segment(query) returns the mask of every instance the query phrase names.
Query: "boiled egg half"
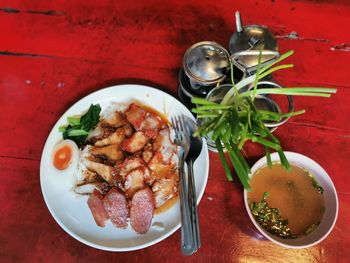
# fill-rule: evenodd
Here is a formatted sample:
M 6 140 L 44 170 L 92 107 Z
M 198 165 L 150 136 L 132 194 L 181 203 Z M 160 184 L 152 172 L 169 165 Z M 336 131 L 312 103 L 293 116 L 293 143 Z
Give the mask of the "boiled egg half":
M 70 173 L 74 173 L 74 172 L 77 167 L 78 162 L 79 158 L 79 151 L 78 147 L 74 141 L 67 139 L 58 143 L 54 148 L 52 158 L 52 163 L 55 168 L 59 173 L 63 174 Z

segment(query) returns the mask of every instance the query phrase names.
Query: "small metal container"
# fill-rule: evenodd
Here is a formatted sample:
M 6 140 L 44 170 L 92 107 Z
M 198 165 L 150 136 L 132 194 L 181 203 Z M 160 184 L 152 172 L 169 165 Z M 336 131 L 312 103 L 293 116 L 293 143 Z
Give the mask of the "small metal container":
M 207 85 L 199 85 L 199 84 L 192 81 L 185 73 L 184 69 L 182 68 L 181 67 L 179 74 L 179 81 L 180 85 L 182 88 L 184 93 L 188 94 L 186 95 L 192 98 L 194 96 L 205 97 L 210 91 L 211 90 L 217 86 L 219 84 Z
M 227 83 L 231 83 L 230 58 L 228 51 L 217 43 L 209 41 L 204 41 L 195 44 L 188 49 L 184 55 L 183 62 L 183 68 L 180 69 L 179 76 L 179 83 L 178 94 L 181 101 L 190 109 L 196 106 L 191 103 L 192 97 L 201 97 L 205 98 L 208 93 L 219 85 L 222 85 Z M 245 69 L 235 63 L 233 64 L 233 74 L 235 83 L 236 83 L 245 77 Z
M 221 103 L 222 100 L 226 94 L 232 87 L 232 85 L 230 84 L 225 84 L 217 87 L 209 92 L 206 98 L 207 100 L 218 103 Z M 205 138 L 206 138 L 207 145 L 209 150 L 215 152 L 217 152 L 215 141 L 212 140 L 211 135 L 213 135 L 209 133 Z M 197 120 L 200 125 L 202 121 L 206 121 L 202 119 L 197 119 Z M 223 149 L 225 149 L 224 146 L 225 145 L 222 145 Z
M 188 49 L 184 55 L 183 62 L 183 67 L 185 74 L 189 77 L 191 85 L 194 90 L 198 89 L 203 86 L 214 87 L 223 81 L 226 77 L 226 72 L 229 65 L 230 56 L 227 50 L 215 42 L 207 41 L 203 41 L 193 45 Z
M 205 98 L 210 91 L 218 86 L 216 83 L 216 85 L 208 86 L 201 86 L 194 90 L 190 80 L 186 74 L 185 74 L 183 69 L 181 68 L 179 72 L 179 79 L 178 96 L 180 100 L 184 103 L 187 108 L 191 109 L 196 107 L 197 106 L 191 103 L 191 99 L 194 97 L 198 97 Z M 235 83 L 236 83 L 245 77 L 245 76 L 244 72 L 240 69 L 234 66 L 233 68 L 234 74 L 234 79 Z M 220 85 L 229 84 L 231 83 L 230 75 L 230 71 L 228 71 L 227 76 Z
M 190 83 L 190 79 L 188 78 L 184 72 L 183 68 L 181 68 L 179 74 L 179 79 L 178 96 L 182 103 L 189 109 L 195 108 L 196 107 L 193 103 L 192 105 L 191 99 L 195 96 L 205 98 L 207 94 L 209 91 L 206 90 L 206 86 L 205 89 L 197 89 L 195 94 L 193 91 Z
M 256 73 L 255 72 L 258 64 L 258 60 L 260 49 L 262 53 L 261 63 L 263 65 L 273 61 L 279 58 L 279 54 L 278 49 L 277 42 L 274 36 L 267 27 L 260 25 L 254 25 L 242 26 L 241 18 L 239 13 L 237 10 L 236 15 L 236 31 L 231 37 L 229 41 L 229 50 L 231 55 L 231 59 L 244 68 L 248 75 Z
M 286 107 L 285 112 L 281 109 L 281 105 L 279 105 L 277 101 L 273 100 L 270 95 L 257 95 L 255 98 L 254 103 L 257 109 L 270 111 L 278 113 L 291 113 L 294 109 L 294 104 L 293 97 L 290 95 L 275 95 L 281 97 L 279 98 L 285 97 L 287 98 L 287 102 L 288 106 Z M 284 88 L 276 82 L 272 80 L 268 81 L 269 80 L 265 80 L 263 81 L 259 81 L 257 85 L 257 89 L 262 88 Z M 282 121 L 276 122 L 265 122 L 264 125 L 270 128 L 272 132 L 273 131 L 286 122 L 291 117 L 287 117 L 280 120 Z M 247 89 L 253 89 L 253 85 L 252 85 Z

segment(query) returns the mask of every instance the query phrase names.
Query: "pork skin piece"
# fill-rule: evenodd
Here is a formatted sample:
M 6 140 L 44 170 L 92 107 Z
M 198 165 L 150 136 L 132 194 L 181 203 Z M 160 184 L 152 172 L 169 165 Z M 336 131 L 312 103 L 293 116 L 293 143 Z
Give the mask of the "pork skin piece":
M 171 163 L 175 165 L 176 163 L 177 150 L 177 146 L 171 142 L 170 135 L 170 130 L 171 129 L 167 128 L 160 131 L 159 134 L 155 140 L 153 144 L 153 148 L 154 152 L 159 152 L 161 157 L 161 161 L 169 164 Z
M 154 115 L 150 113 L 148 113 L 147 117 L 143 120 L 140 126 L 140 130 L 150 130 L 157 129 L 157 130 L 161 129 L 164 124 L 160 117 Z
M 95 144 L 96 147 L 100 147 L 109 145 L 114 144 L 121 144 L 123 140 L 132 134 L 132 128 L 130 125 L 126 125 L 122 127 L 116 129 L 116 131 L 107 137 L 101 140 L 96 141 Z
M 142 155 L 142 158 L 146 163 L 150 161 L 153 156 L 153 147 L 151 143 L 149 143 L 144 147 L 141 157 Z
M 131 170 L 133 170 L 138 167 L 141 166 L 145 165 L 145 162 L 140 158 L 127 158 L 122 162 L 124 163 L 119 164 L 116 168 L 121 176 L 125 177 Z
M 155 153 L 151 159 L 148 163 L 148 166 L 151 171 L 151 181 L 158 180 L 167 175 L 170 171 L 174 169 L 175 165 L 171 163 L 165 163 L 163 160 L 163 155 L 159 152 L 155 152 Z
M 79 185 L 76 187 L 75 187 L 74 191 L 78 194 L 84 195 L 88 194 L 92 194 L 95 190 L 99 191 L 102 195 L 108 194 L 107 193 L 110 189 L 110 187 L 108 183 L 104 182 L 93 182 L 95 183 L 90 183 Z
M 142 234 L 146 233 L 150 228 L 154 212 L 154 203 L 152 193 L 149 188 L 145 188 L 136 192 L 133 197 L 131 202 L 130 215 L 130 222 L 132 227 L 137 233 Z
M 134 153 L 139 151 L 142 150 L 147 143 L 148 142 L 148 138 L 143 132 L 139 131 L 137 131 L 129 138 L 124 140 L 122 143 L 122 150 L 123 150 L 130 153 Z
M 158 208 L 164 204 L 164 203 L 178 195 L 178 184 L 179 180 L 178 171 L 177 169 L 171 171 L 165 176 L 156 181 L 152 186 L 152 190 L 154 194 L 155 207 Z
M 137 168 L 143 168 L 144 181 L 147 183 L 149 183 L 151 179 L 151 172 L 148 167 L 146 163 L 140 158 L 126 158 L 123 163 L 119 164 L 116 168 L 119 173 L 119 174 L 125 181 L 126 176 L 133 170 Z
M 113 224 L 117 227 L 120 228 L 126 228 L 128 224 L 128 215 L 129 217 L 128 203 L 126 198 L 123 192 L 118 189 L 114 187 L 107 193 L 107 194 L 103 199 L 103 204 L 104 208 Z
M 164 124 L 162 120 L 157 116 L 155 116 L 151 114 L 149 114 L 141 124 L 140 129 L 142 131 L 146 134 L 149 138 L 154 139 L 158 136 L 159 131 L 162 127 Z
M 135 103 L 131 103 L 129 107 L 126 111 L 125 114 L 127 121 L 129 121 L 136 130 L 140 130 L 141 126 L 141 123 L 145 120 L 147 113 L 146 111 L 136 104 Z
M 129 107 L 125 114 L 127 119 L 133 126 L 137 131 L 141 131 L 145 133 L 149 138 L 154 139 L 158 136 L 158 133 L 161 128 L 165 126 L 165 124 L 160 117 L 155 115 L 150 112 L 149 112 L 138 105 L 134 103 L 132 103 Z
M 124 184 L 125 194 L 128 199 L 131 199 L 134 194 L 134 193 L 143 188 L 145 188 L 144 179 L 145 168 L 143 166 L 139 166 L 139 167 L 133 170 L 126 175 Z
M 124 158 L 124 153 L 121 149 L 121 145 L 119 144 L 114 144 L 110 145 L 101 147 L 94 147 L 90 149 L 90 153 L 95 156 L 103 156 L 112 161 L 115 161 L 120 160 Z
M 93 217 L 96 223 L 99 227 L 104 227 L 106 222 L 108 219 L 108 215 L 104 207 L 103 201 L 103 197 L 101 193 L 99 191 L 95 190 L 94 190 L 88 199 L 87 203 L 89 207 Z
M 126 124 L 126 120 L 122 113 L 118 111 L 116 111 L 110 114 L 101 121 L 101 126 L 104 127 L 110 127 L 117 128 L 122 126 Z

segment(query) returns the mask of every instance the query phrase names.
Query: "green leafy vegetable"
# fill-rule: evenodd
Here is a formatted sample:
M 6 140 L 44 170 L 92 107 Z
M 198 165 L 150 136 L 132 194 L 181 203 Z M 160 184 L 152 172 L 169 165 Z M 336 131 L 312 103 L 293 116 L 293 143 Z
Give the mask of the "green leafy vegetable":
M 75 128 L 68 125 L 66 129 L 64 130 L 63 135 L 63 139 L 70 139 L 72 140 L 80 147 L 84 144 L 87 137 L 87 135 L 76 136 L 72 136 L 68 135 L 71 134 L 69 133 L 75 130 Z
M 63 125 L 58 128 L 59 132 L 63 133 L 64 131 L 65 133 L 66 128 L 67 130 L 68 125 Z
M 270 94 L 330 97 L 332 93 L 336 93 L 336 89 L 326 88 L 303 87 L 287 88 L 263 88 L 259 89 L 257 86 L 259 80 L 275 71 L 293 67 L 292 63 L 271 67 L 288 57 L 295 52 L 292 51 L 282 54 L 278 60 L 265 66 L 261 66 L 261 50 L 259 56 L 259 61 L 256 74 L 245 78 L 234 84 L 233 71 L 233 62 L 230 62 L 232 87 L 219 103 L 200 98 L 192 98 L 192 103 L 198 106 L 191 111 L 197 114 L 197 118 L 201 120 L 199 128 L 194 134 L 194 136 L 210 137 L 215 142 L 228 180 L 232 181 L 232 175 L 230 170 L 222 148 L 222 142 L 227 151 L 230 160 L 243 186 L 249 190 L 249 176 L 250 170 L 246 161 L 240 152 L 248 140 L 263 145 L 265 148 L 268 164 L 271 165 L 271 159 L 270 154 L 271 150 L 277 151 L 279 155 L 281 163 L 286 169 L 289 169 L 289 164 L 283 152 L 280 142 L 265 125 L 266 123 L 280 121 L 285 118 L 303 114 L 306 110 L 301 110 L 284 114 L 263 110 L 257 109 L 254 104 L 255 95 L 266 95 Z M 253 89 L 239 93 L 240 89 L 248 85 L 253 85 Z
M 80 120 L 81 128 L 82 129 L 86 131 L 89 131 L 93 129 L 99 121 L 99 116 L 101 109 L 100 105 L 98 104 L 94 105 L 91 105 L 88 111 L 88 112 L 81 116 Z
M 76 126 L 80 125 L 80 118 L 82 117 L 73 116 L 69 116 L 71 117 L 67 117 L 68 124 L 72 126 Z
M 84 136 L 89 134 L 90 133 L 82 129 L 72 129 L 74 130 L 70 130 L 68 134 L 68 136 L 72 137 L 77 136 Z
M 68 125 L 64 125 L 59 127 L 59 131 L 63 133 L 63 139 L 70 139 L 77 143 L 78 146 L 80 147 L 84 144 L 87 137 L 91 130 L 96 126 L 99 121 L 100 114 L 101 108 L 99 104 L 94 105 L 92 104 L 89 108 L 87 112 L 80 117 L 75 116 L 71 116 L 67 118 Z

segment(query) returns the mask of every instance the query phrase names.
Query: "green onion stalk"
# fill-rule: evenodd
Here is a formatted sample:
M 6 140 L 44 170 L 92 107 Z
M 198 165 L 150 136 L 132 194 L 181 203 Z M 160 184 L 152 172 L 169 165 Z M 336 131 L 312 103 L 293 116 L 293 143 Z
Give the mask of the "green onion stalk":
M 270 154 L 272 150 L 278 152 L 281 164 L 286 170 L 290 169 L 289 162 L 285 156 L 280 142 L 271 132 L 269 128 L 264 125 L 264 123 L 274 121 L 280 121 L 284 118 L 295 116 L 305 113 L 305 109 L 283 114 L 270 111 L 257 109 L 254 104 L 254 100 L 257 95 L 268 95 L 270 94 L 283 95 L 329 97 L 337 90 L 330 88 L 308 87 L 290 87 L 278 89 L 274 88 L 257 88 L 259 80 L 278 70 L 292 68 L 294 64 L 289 64 L 275 65 L 293 54 L 293 51 L 289 51 L 282 55 L 275 61 L 269 64 L 262 66 L 261 59 L 262 52 L 260 50 L 256 73 L 239 81 L 238 83 L 234 83 L 233 68 L 233 64 L 230 60 L 232 86 L 220 102 L 216 102 L 201 98 L 192 97 L 192 103 L 198 106 L 192 110 L 201 121 L 200 126 L 193 136 L 200 136 L 204 137 L 208 136 L 214 141 L 228 181 L 232 181 L 233 177 L 227 160 L 224 151 L 225 148 L 230 161 L 240 181 L 245 189 L 250 190 L 249 179 L 250 169 L 245 159 L 242 154 L 242 150 L 246 142 L 250 141 L 261 144 L 265 149 L 268 164 L 271 168 L 272 164 Z M 249 85 L 253 85 L 253 88 L 246 91 L 240 92 L 240 90 Z

